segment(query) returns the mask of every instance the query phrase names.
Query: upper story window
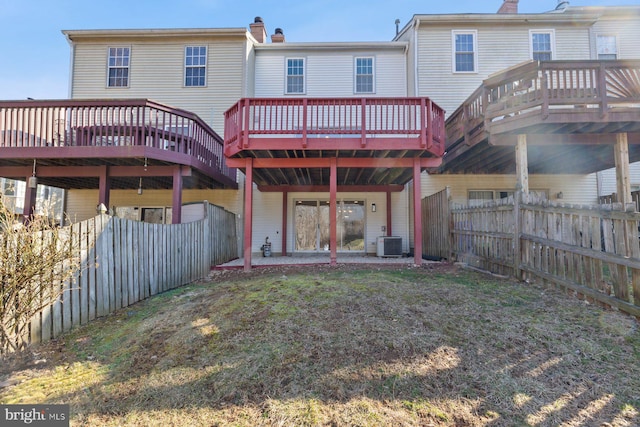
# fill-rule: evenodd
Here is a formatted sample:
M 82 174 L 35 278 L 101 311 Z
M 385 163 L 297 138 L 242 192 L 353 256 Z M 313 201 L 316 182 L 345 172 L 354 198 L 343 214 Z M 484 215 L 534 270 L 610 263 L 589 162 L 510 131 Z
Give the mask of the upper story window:
M 109 54 L 108 59 L 108 81 L 107 83 L 108 87 L 127 87 L 129 84 L 129 74 L 130 52 L 130 47 L 110 47 L 108 51 Z
M 355 93 L 374 93 L 374 58 L 370 57 L 359 57 L 355 59 Z
M 305 60 L 302 58 L 288 58 L 286 65 L 286 94 L 303 94 L 305 91 Z
M 206 74 L 207 50 L 207 46 L 187 46 L 185 49 L 185 86 L 192 87 L 201 87 L 205 86 L 206 80 L 205 78 Z
M 534 60 L 538 60 L 542 61 L 554 59 L 555 55 L 554 53 L 555 39 L 555 35 L 553 30 L 542 30 L 540 31 L 531 31 L 530 34 L 531 58 Z
M 614 60 L 618 57 L 616 36 L 610 35 L 596 35 L 596 41 L 597 59 L 602 60 Z
M 453 61 L 453 72 L 458 73 L 470 72 L 469 73 L 477 72 L 477 31 L 452 31 L 453 51 L 454 56 Z

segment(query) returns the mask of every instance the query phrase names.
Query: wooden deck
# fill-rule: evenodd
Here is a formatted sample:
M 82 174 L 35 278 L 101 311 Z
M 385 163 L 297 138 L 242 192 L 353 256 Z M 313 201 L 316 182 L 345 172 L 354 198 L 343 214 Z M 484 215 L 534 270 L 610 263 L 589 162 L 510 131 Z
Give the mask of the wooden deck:
M 529 169 L 531 173 L 589 173 L 614 166 L 612 146 L 617 133 L 628 133 L 630 162 L 640 160 L 640 60 L 628 61 L 531 61 L 491 76 L 450 116 L 446 123 L 447 147 L 442 166 L 430 171 L 450 173 L 511 173 L 515 172 L 514 147 L 519 134 L 526 134 L 529 151 Z
M 338 162 L 338 185 L 402 185 L 412 178 L 413 158 L 424 159 L 424 165 L 438 165 L 444 150 L 445 139 L 443 110 L 427 98 L 256 98 L 242 99 L 227 111 L 225 117 L 225 155 L 230 158 L 230 164 L 242 167 L 244 158 L 257 159 L 254 180 L 263 188 L 274 186 L 321 186 L 329 183 L 329 158 L 336 158 Z
M 125 100 L 0 101 L 0 176 L 21 179 L 30 176 L 35 161 L 39 183 L 65 188 L 98 188 L 99 174 L 98 169 L 108 167 L 112 188 L 137 188 L 139 177 L 144 176 L 146 188 L 172 188 L 172 178 L 176 167 L 182 168 L 184 188 L 236 188 L 234 169 L 228 167 L 224 161 L 222 138 L 197 116 L 189 112 L 144 99 Z

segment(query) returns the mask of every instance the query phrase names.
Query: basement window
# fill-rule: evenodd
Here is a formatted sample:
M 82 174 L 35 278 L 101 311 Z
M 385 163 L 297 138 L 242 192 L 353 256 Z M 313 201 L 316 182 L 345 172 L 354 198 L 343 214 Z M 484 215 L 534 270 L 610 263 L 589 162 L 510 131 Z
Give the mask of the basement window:
M 480 206 L 489 201 L 506 199 L 514 195 L 514 190 L 468 190 L 468 202 L 469 206 Z M 530 194 L 535 194 L 539 198 L 548 199 L 548 190 L 530 190 Z
M 115 208 L 115 215 L 120 218 L 157 224 L 172 224 L 172 207 L 144 206 L 120 206 Z

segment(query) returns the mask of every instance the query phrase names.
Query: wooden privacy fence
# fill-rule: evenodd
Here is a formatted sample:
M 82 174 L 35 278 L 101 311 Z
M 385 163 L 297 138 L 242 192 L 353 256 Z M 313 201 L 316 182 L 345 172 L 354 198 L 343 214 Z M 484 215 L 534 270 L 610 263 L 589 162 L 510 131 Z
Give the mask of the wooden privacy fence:
M 423 232 L 422 241 L 423 246 L 422 252 L 428 259 L 449 259 L 451 256 L 450 247 L 450 188 L 446 187 L 445 189 L 431 196 L 422 199 L 422 228 Z M 429 226 L 433 224 L 437 226 Z
M 599 203 L 603 205 L 610 205 L 618 203 L 617 196 L 616 192 L 611 194 L 599 197 Z M 640 212 L 640 191 L 634 191 L 630 193 L 635 206 L 636 211 Z
M 103 215 L 67 227 L 74 245 L 77 249 L 80 269 L 73 283 L 60 284 L 63 290 L 60 298 L 36 315 L 31 321 L 30 342 L 43 342 L 55 337 L 77 325 L 81 325 L 157 294 L 192 282 L 207 276 L 211 266 L 237 258 L 236 215 L 205 201 L 205 218 L 195 222 L 174 225 L 152 224 Z
M 640 220 L 640 213 L 632 211 L 623 211 L 620 205 L 598 206 L 574 206 L 533 199 L 532 195 L 526 197 L 517 193 L 514 197 L 478 207 L 451 206 L 451 251 L 456 259 L 494 273 L 513 276 L 520 279 L 550 283 L 567 289 L 582 297 L 614 307 L 636 316 L 640 316 L 640 247 L 638 227 Z M 431 224 L 433 228 L 441 224 Z

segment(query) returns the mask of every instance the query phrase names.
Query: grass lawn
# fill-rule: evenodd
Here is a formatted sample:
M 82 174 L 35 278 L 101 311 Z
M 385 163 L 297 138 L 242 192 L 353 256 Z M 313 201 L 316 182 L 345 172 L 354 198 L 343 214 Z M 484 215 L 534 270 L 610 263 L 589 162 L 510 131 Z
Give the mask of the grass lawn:
M 432 264 L 419 269 L 405 266 L 328 266 L 257 269 L 252 272 L 214 272 L 208 280 L 165 293 L 82 327 L 54 342 L 2 361 L 0 369 L 0 403 L 70 403 L 73 425 L 128 426 L 635 426 L 640 425 L 640 327 L 634 318 L 590 305 L 557 291 L 497 278 L 453 266 Z

